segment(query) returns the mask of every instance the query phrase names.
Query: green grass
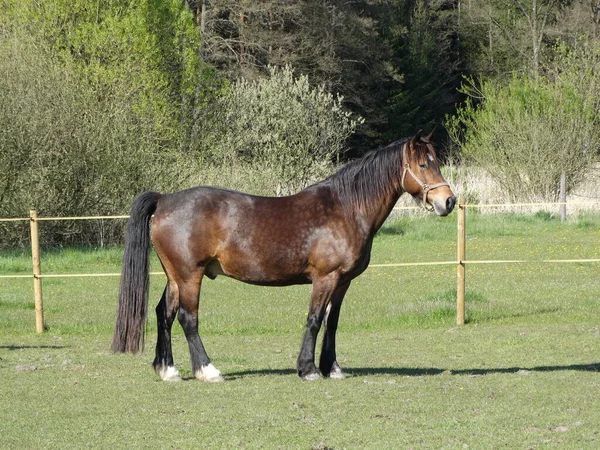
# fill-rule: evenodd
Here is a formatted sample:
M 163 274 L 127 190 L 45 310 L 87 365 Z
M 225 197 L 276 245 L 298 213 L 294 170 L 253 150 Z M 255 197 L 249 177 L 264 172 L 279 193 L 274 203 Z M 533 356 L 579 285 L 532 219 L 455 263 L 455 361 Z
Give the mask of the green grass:
M 297 378 L 294 369 L 307 312 L 310 287 L 268 288 L 250 286 L 221 277 L 203 284 L 201 315 L 202 336 L 211 358 L 226 377 L 225 384 L 204 384 L 192 380 L 187 345 L 177 322 L 174 327 L 174 355 L 186 382 L 172 384 L 160 382 L 151 370 L 156 333 L 154 307 L 164 287 L 164 277 L 152 276 L 146 352 L 140 355 L 115 355 L 108 351 L 116 307 L 118 278 L 49 278 L 42 280 L 47 333 L 35 335 L 32 279 L 0 279 L 0 308 L 1 448 L 296 448 L 300 449 L 351 448 L 583 448 L 596 449 L 600 444 L 598 397 L 600 392 L 600 263 L 582 264 L 467 265 L 467 326 L 455 326 L 455 267 L 441 266 L 371 268 L 353 282 L 343 307 L 338 338 L 338 359 L 350 377 L 346 381 L 323 380 L 309 384 Z M 567 259 L 600 257 L 600 216 L 588 215 L 564 224 L 550 216 L 467 214 L 467 259 Z M 443 219 L 428 216 L 402 220 L 385 227 L 375 240 L 372 263 L 455 260 L 456 216 Z M 43 273 L 119 272 L 121 248 L 97 249 L 42 250 Z M 27 251 L 0 252 L 0 274 L 31 272 Z M 160 270 L 155 258 L 152 270 Z

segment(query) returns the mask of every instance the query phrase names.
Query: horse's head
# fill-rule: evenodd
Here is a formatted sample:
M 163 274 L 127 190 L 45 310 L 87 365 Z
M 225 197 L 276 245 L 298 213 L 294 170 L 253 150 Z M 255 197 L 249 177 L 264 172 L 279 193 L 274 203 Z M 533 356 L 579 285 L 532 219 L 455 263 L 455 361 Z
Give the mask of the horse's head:
M 416 199 L 422 201 L 424 206 L 430 205 L 439 216 L 447 216 L 453 209 L 456 202 L 455 196 L 440 171 L 439 163 L 431 141 L 433 131 L 426 137 L 421 137 L 420 130 L 416 136 L 406 142 L 402 150 L 402 157 L 403 171 L 401 185 L 404 191 L 410 194 Z

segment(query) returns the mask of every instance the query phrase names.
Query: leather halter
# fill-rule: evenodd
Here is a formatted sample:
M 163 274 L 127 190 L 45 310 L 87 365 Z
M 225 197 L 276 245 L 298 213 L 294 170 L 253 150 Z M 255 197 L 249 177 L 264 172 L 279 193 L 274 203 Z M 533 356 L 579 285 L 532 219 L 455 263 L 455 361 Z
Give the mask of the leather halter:
M 408 172 L 419 185 L 423 191 L 423 197 L 422 199 L 423 205 L 426 209 L 427 202 L 427 198 L 428 192 L 439 187 L 444 186 L 448 186 L 449 188 L 449 183 L 443 182 L 437 183 L 430 185 L 421 181 L 417 176 L 411 169 L 407 158 L 406 149 L 409 144 L 410 143 L 406 142 L 403 148 L 402 161 L 403 159 L 403 172 L 401 180 L 401 186 L 404 191 L 406 191 L 404 184 L 405 177 Z

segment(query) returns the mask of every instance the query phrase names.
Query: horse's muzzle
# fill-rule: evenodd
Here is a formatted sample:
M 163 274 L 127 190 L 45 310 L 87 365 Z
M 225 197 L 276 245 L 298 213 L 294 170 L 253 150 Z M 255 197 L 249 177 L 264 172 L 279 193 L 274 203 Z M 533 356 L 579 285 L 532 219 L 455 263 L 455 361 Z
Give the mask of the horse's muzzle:
M 437 199 L 432 202 L 433 209 L 437 215 L 442 216 L 446 216 L 451 213 L 455 206 L 456 202 L 456 197 L 453 195 L 442 199 Z

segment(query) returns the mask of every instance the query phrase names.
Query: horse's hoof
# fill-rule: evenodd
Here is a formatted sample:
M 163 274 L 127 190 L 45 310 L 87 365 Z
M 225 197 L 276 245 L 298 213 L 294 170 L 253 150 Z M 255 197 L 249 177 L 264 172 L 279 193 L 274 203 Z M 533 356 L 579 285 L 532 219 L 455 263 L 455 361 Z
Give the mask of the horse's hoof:
M 308 381 L 315 381 L 320 379 L 321 377 L 322 376 L 318 373 L 314 372 L 315 373 L 310 373 L 306 375 L 302 376 L 302 379 Z
M 339 380 L 346 379 L 346 377 L 342 370 L 339 368 L 335 368 L 329 373 L 328 377 L 331 379 L 337 379 Z
M 225 381 L 225 380 L 220 371 L 213 366 L 212 362 L 210 365 L 204 366 L 199 370 L 195 371 L 195 378 L 200 381 L 209 382 L 221 382 Z
M 162 381 L 173 382 L 177 382 L 181 381 L 181 377 L 177 369 L 173 366 L 169 366 L 167 367 L 162 367 L 156 371 L 160 377 Z

